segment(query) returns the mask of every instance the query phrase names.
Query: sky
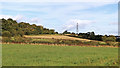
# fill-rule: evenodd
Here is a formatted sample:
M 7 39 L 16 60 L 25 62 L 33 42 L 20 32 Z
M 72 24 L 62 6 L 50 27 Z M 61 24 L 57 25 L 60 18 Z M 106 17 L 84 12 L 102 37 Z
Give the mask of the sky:
M 26 22 L 31 24 L 42 25 L 46 28 L 54 29 L 58 32 L 61 33 L 66 30 L 70 31 L 71 32 L 76 32 L 76 28 L 77 22 L 79 27 L 79 32 L 81 33 L 94 31 L 96 34 L 100 34 L 105 35 L 105 34 L 110 35 L 118 35 L 118 3 L 111 0 L 111 2 L 86 2 L 88 1 L 84 2 L 34 2 L 36 1 L 31 2 L 27 1 L 28 2 L 6 2 L 0 2 L 0 18 L 4 18 L 6 19 L 11 18 L 15 20 L 17 20 L 17 22 Z

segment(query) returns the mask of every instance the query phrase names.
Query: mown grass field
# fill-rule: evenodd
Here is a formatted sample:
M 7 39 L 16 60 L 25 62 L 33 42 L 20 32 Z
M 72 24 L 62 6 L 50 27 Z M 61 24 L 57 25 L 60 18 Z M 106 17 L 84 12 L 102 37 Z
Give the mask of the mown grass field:
M 52 38 L 57 39 L 61 39 L 74 40 L 86 41 L 90 41 L 92 40 L 78 38 L 66 36 L 64 35 L 24 35 L 24 37 L 29 38 L 39 38 L 50 39 L 54 39 Z
M 2 46 L 3 51 L 2 58 L 2 65 L 5 66 L 114 66 L 118 65 L 117 63 L 118 61 L 117 62 L 118 56 L 118 48 L 98 47 L 88 47 L 72 46 L 55 46 L 41 45 L 37 45 L 21 44 L 3 44 Z

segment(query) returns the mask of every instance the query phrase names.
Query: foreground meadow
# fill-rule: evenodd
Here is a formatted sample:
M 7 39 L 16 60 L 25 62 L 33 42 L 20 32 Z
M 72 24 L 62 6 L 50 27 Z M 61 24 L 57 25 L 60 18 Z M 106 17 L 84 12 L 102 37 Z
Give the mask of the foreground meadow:
M 88 47 L 72 46 L 59 46 L 37 45 L 21 44 L 3 44 L 2 47 L 3 50 L 2 59 L 3 57 L 2 61 L 2 65 L 5 66 L 114 66 L 118 65 L 117 62 L 118 64 L 117 58 L 118 60 L 118 48 L 102 47 Z

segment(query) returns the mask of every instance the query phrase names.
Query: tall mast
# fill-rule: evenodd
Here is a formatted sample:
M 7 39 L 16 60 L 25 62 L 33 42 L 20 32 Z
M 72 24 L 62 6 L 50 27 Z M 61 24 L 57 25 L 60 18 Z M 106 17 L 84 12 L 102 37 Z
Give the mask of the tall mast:
M 78 22 L 77 24 L 76 31 L 78 35 Z

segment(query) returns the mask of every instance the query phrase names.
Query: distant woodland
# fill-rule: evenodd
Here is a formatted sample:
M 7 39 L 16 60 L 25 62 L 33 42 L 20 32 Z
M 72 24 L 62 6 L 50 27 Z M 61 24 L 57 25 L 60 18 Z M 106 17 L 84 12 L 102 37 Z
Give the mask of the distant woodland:
M 7 19 L 1 19 L 2 23 L 2 36 L 9 36 L 7 37 L 12 36 L 13 37 L 14 36 L 18 36 L 29 35 L 33 35 L 46 34 L 56 34 L 59 33 L 54 31 L 56 30 L 52 29 L 49 29 L 45 28 L 42 26 L 38 26 L 34 24 L 30 25 L 29 23 L 21 22 L 18 23 L 17 21 L 10 18 L 9 19 L 5 20 Z

